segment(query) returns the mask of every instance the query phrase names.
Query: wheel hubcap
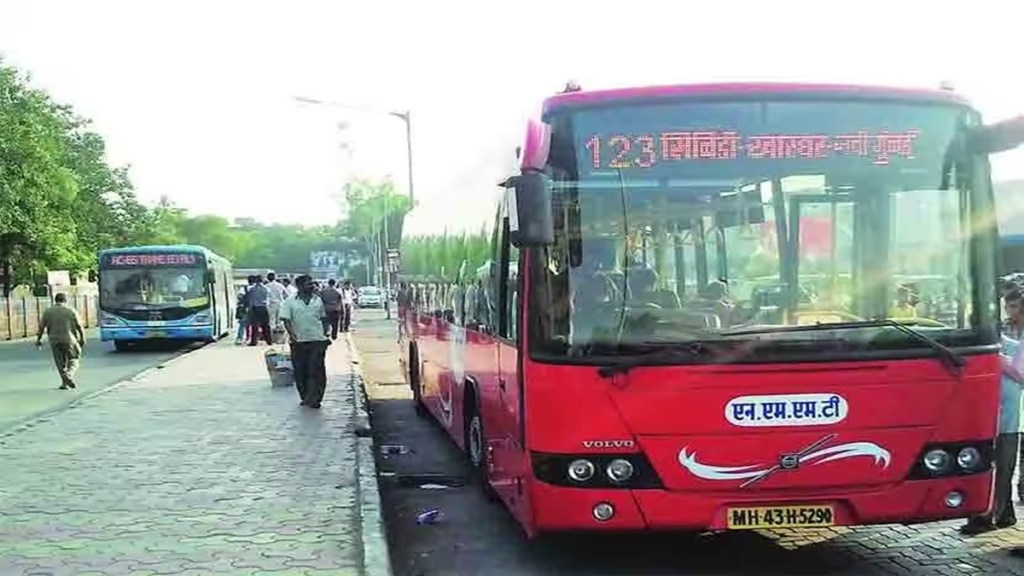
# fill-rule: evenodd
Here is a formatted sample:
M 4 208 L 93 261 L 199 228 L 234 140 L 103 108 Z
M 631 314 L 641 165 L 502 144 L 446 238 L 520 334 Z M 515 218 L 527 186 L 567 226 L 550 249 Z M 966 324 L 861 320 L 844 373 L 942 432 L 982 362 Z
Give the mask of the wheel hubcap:
M 470 423 L 470 454 L 472 461 L 475 466 L 480 466 L 482 459 L 482 441 L 479 416 L 474 416 Z

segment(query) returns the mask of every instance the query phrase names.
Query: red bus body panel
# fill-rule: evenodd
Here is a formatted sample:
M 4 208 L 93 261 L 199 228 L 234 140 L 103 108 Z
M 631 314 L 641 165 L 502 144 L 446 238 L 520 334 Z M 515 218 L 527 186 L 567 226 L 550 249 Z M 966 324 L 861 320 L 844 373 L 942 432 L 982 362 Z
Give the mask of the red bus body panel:
M 528 446 L 535 452 L 586 454 L 585 440 L 634 440 L 637 448 L 647 456 L 664 484 L 664 490 L 585 490 L 534 483 L 533 491 L 536 527 L 541 530 L 576 528 L 724 528 L 725 505 L 836 503 L 838 525 L 926 521 L 983 512 L 991 505 L 991 472 L 948 479 L 906 481 L 926 442 L 983 440 L 995 436 L 999 362 L 996 355 L 973 356 L 960 377 L 956 380 L 934 359 L 844 363 L 653 367 L 638 368 L 610 380 L 601 378 L 595 368 L 530 364 L 527 372 Z M 841 423 L 817 426 L 740 428 L 729 423 L 724 413 L 729 400 L 740 397 L 824 393 L 841 395 L 849 403 L 849 414 Z M 864 456 L 812 464 L 774 474 L 746 489 L 740 480 L 706 480 L 691 473 L 679 462 L 683 450 L 716 466 L 739 467 L 774 463 L 781 454 L 796 452 L 827 434 L 837 434 L 833 444 L 870 443 L 886 450 L 887 462 Z M 618 511 L 613 521 L 597 523 L 590 514 L 597 502 L 611 502 Z M 968 498 L 961 510 L 949 510 L 942 500 L 945 494 L 957 488 Z M 594 453 L 631 452 L 637 449 L 602 447 Z

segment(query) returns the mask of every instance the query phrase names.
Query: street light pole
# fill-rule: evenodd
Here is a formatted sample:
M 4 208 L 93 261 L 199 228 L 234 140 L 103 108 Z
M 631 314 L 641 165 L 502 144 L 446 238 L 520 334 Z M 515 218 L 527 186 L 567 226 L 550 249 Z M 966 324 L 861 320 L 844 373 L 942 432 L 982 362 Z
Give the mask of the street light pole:
M 388 115 L 399 118 L 405 122 L 406 132 L 409 201 L 412 206 L 414 199 L 413 152 L 412 148 L 411 111 L 399 112 L 337 102 L 325 101 L 307 97 L 295 96 L 294 100 L 303 103 L 316 105 L 327 106 Z M 383 255 L 377 254 L 381 261 L 380 266 L 383 277 L 385 294 L 384 302 L 387 318 L 391 318 L 390 300 L 391 290 L 390 249 L 390 242 L 388 226 L 388 218 L 390 210 L 389 203 L 390 194 L 385 192 L 383 208 L 384 210 L 382 231 L 384 236 L 383 245 Z
M 411 122 L 411 110 L 406 112 L 402 117 L 406 125 L 406 133 L 408 172 L 408 183 L 410 206 L 414 203 L 413 156 Z
M 383 301 L 387 319 L 391 319 L 390 294 L 391 294 L 390 267 L 390 242 L 388 225 L 389 207 L 389 190 L 385 188 L 384 201 L 383 228 L 384 242 L 384 254 L 382 260 L 382 269 L 384 284 L 384 297 Z

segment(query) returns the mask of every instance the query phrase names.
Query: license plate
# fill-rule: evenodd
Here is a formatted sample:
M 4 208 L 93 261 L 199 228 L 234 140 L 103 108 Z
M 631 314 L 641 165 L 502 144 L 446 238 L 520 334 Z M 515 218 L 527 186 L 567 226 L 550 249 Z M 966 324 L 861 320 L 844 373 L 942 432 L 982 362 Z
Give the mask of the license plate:
M 147 331 L 147 336 L 151 338 L 160 338 L 165 337 L 167 336 L 167 332 L 163 331 L 149 331 L 148 333 Z
M 835 525 L 833 506 L 793 506 L 728 508 L 727 513 L 727 525 L 729 529 L 758 529 L 812 527 L 826 527 Z

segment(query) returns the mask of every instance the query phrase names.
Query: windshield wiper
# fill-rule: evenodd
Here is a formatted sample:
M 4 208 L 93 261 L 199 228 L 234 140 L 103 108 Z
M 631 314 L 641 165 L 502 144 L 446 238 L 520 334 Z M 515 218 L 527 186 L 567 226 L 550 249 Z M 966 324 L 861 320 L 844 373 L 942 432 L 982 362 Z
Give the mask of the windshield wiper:
M 681 346 L 663 347 L 652 351 L 629 356 L 610 364 L 600 367 L 598 373 L 600 377 L 608 378 L 614 375 L 628 372 L 631 368 L 675 360 L 688 360 L 716 353 L 698 341 Z M 654 342 L 645 342 L 644 345 L 654 345 Z
M 823 330 L 838 330 L 877 327 L 891 327 L 932 348 L 938 355 L 938 359 L 954 376 L 958 375 L 960 369 L 968 363 L 963 356 L 951 348 L 916 330 L 906 325 L 889 318 L 880 318 L 871 320 L 831 323 L 823 323 L 795 326 L 779 326 L 752 328 L 746 329 L 742 328 L 720 332 L 721 336 L 752 334 L 794 332 L 807 332 Z

